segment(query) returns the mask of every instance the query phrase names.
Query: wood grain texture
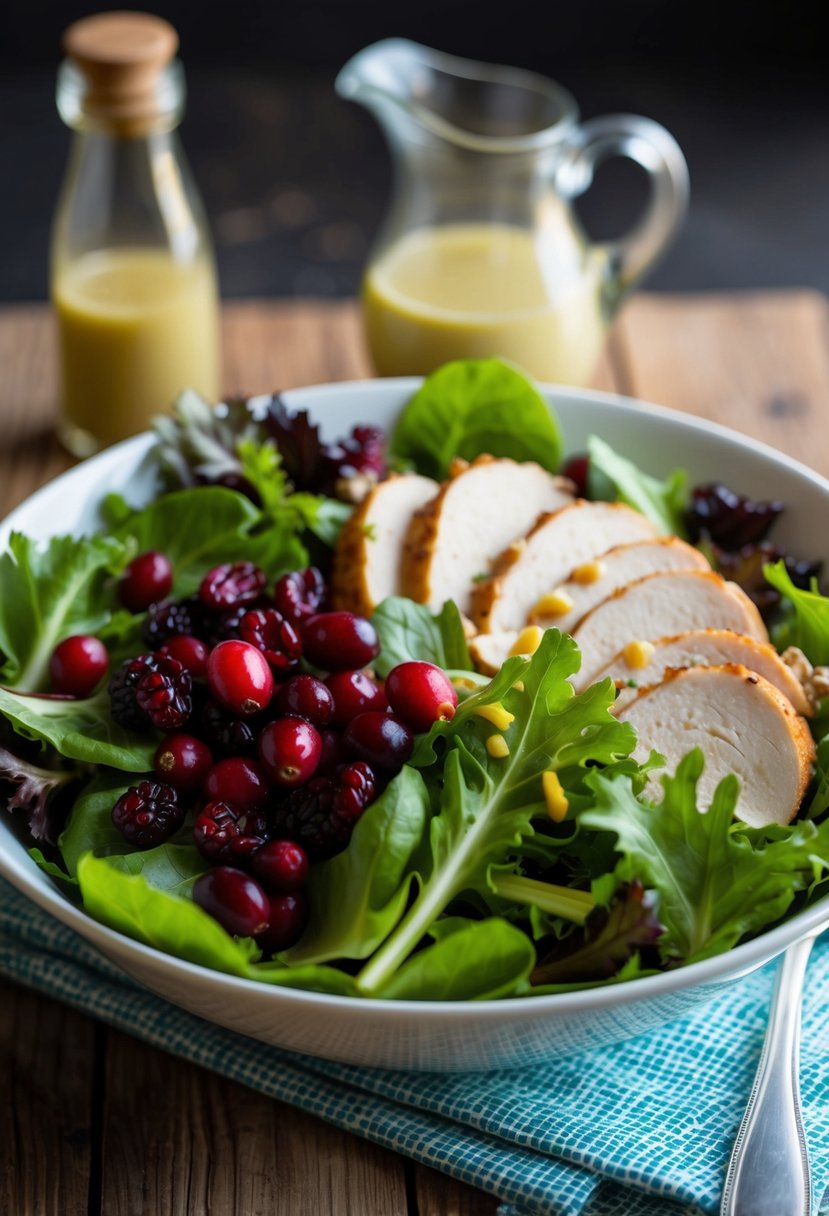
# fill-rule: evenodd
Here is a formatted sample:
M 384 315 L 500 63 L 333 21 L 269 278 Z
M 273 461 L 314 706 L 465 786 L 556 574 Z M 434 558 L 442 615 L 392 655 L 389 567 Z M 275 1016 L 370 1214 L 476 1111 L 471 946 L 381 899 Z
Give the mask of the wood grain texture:
M 109 1035 L 103 1122 L 103 1162 L 100 1211 L 108 1216 L 329 1216 L 384 1216 L 406 1212 L 406 1190 L 403 1160 L 259 1094 L 138 1043 L 116 1032 Z
M 88 1216 L 92 1140 L 95 1033 L 91 1022 L 58 1003 L 36 996 L 4 981 L 0 983 L 0 1212 L 5 1216 Z

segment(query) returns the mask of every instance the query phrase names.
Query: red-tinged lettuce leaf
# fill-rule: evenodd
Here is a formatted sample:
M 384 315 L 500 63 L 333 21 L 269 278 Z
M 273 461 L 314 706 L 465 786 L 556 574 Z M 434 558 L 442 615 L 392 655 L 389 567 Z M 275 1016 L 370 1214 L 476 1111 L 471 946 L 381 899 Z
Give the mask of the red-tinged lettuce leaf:
M 639 880 L 659 894 L 659 916 L 666 930 L 658 945 L 665 961 L 694 961 L 719 954 L 775 923 L 788 911 L 797 892 L 811 887 L 829 871 L 829 821 L 798 820 L 787 826 L 751 829 L 733 819 L 738 793 L 737 777 L 729 775 L 719 783 L 709 810 L 701 814 L 696 801 L 696 787 L 705 762 L 698 748 L 681 761 L 674 776 L 663 777 L 664 799 L 658 806 L 635 797 L 627 776 L 606 776 L 597 770 L 586 779 L 596 794 L 595 806 L 581 815 L 580 822 L 590 829 L 615 834 L 618 859 L 615 874 L 619 881 Z
M 559 944 L 553 951 L 540 958 L 530 977 L 534 986 L 565 983 L 600 982 L 617 975 L 623 966 L 643 949 L 652 947 L 664 931 L 657 915 L 657 898 L 654 892 L 646 891 L 640 882 L 633 882 L 622 887 L 606 908 L 597 908 L 589 915 L 583 933 L 572 935 Z
M 8 811 L 20 811 L 26 819 L 29 831 L 34 840 L 54 842 L 54 816 L 50 814 L 55 797 L 81 777 L 81 770 L 74 768 L 47 769 L 19 757 L 0 745 L 0 794 Z
M 276 444 L 284 471 L 295 488 L 301 491 L 318 489 L 322 474 L 323 460 L 323 448 L 319 426 L 311 423 L 308 413 L 303 410 L 292 412 L 288 410 L 280 396 L 274 394 L 268 404 L 262 423 L 264 431 Z

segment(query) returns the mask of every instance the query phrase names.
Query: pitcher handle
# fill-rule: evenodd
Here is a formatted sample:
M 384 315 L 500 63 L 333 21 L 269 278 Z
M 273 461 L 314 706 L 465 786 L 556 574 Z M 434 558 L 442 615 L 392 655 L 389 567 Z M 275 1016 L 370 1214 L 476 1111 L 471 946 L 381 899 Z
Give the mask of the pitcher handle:
M 635 115 L 617 114 L 590 119 L 580 125 L 571 141 L 571 152 L 560 163 L 556 176 L 556 185 L 561 193 L 572 198 L 584 192 L 592 184 L 595 168 L 614 155 L 628 157 L 645 169 L 650 179 L 650 198 L 644 214 L 626 236 L 598 245 L 607 253 L 609 269 L 608 303 L 612 311 L 659 258 L 676 233 L 686 213 L 689 194 L 689 176 L 686 160 L 677 142 L 663 126 L 649 119 Z

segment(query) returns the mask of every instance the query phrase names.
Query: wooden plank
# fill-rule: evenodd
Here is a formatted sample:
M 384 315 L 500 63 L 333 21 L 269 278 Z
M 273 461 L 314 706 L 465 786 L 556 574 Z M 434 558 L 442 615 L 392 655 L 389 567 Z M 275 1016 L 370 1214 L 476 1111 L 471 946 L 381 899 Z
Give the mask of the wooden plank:
M 0 1212 L 14 1216 L 88 1216 L 92 1140 L 92 1082 L 95 1072 L 95 1029 L 91 1021 L 56 1003 L 4 982 L 0 982 L 0 1093 Z
M 106 1079 L 101 1210 L 107 1216 L 277 1216 L 386 1216 L 407 1211 L 404 1165 L 401 1158 L 245 1088 L 149 1048 L 120 1034 L 110 1034 Z
M 620 320 L 618 334 L 622 353 L 622 390 L 640 398 L 684 410 L 724 423 L 764 441 L 824 473 L 829 473 L 829 428 L 826 424 L 829 396 L 829 301 L 817 292 L 796 291 L 743 295 L 678 297 L 641 295 L 632 299 Z

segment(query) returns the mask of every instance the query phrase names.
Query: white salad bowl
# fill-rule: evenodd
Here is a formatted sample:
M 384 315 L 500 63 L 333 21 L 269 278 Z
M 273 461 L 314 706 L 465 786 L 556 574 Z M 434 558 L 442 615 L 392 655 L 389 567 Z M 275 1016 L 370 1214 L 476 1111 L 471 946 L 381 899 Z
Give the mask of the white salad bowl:
M 469 1002 L 423 1002 L 371 1000 L 301 991 L 238 978 L 178 960 L 110 930 L 73 905 L 35 864 L 13 831 L 11 817 L 0 817 L 0 873 L 33 901 L 90 942 L 119 967 L 165 999 L 212 1022 L 282 1048 L 352 1064 L 415 1070 L 454 1071 L 526 1067 L 556 1057 L 622 1040 L 687 1013 L 829 919 L 829 899 L 731 951 L 696 964 L 625 983 L 548 996 Z M 646 471 L 663 475 L 676 466 L 687 468 L 693 481 L 721 480 L 748 496 L 779 499 L 787 505 L 774 537 L 801 557 L 829 559 L 829 481 L 771 449 L 729 430 L 671 411 L 599 392 L 549 387 L 544 390 L 562 423 L 569 452 L 582 450 L 588 435 L 595 432 Z M 76 467 L 31 496 L 0 525 L 0 548 L 4 548 L 13 529 L 44 539 L 57 532 L 89 533 L 97 527 L 96 507 L 105 492 L 117 489 L 138 505 L 151 494 L 155 480 L 144 461 L 152 440 L 146 435 L 125 442 Z M 307 409 L 330 437 L 343 433 L 359 422 L 389 428 L 420 382 L 413 378 L 312 386 L 285 394 L 289 406 Z

